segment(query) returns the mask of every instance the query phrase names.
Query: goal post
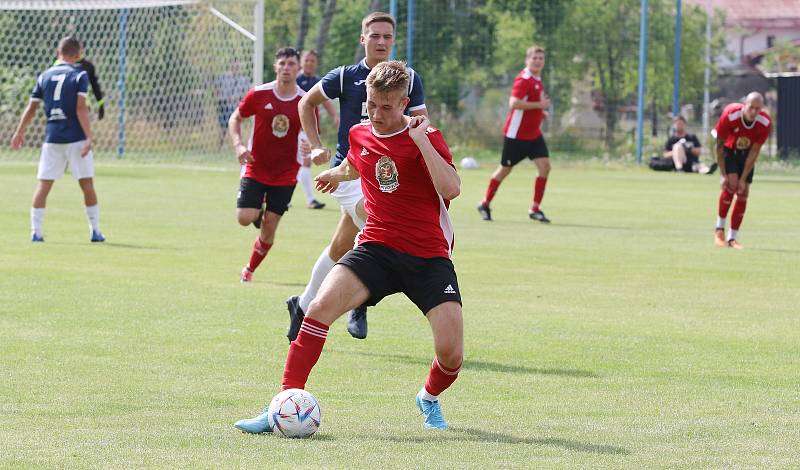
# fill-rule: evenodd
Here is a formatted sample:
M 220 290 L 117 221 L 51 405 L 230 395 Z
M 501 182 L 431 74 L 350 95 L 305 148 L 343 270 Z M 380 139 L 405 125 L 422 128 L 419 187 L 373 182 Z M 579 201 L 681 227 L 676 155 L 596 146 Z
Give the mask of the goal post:
M 95 66 L 104 97 L 105 118 L 98 121 L 97 104 L 89 92 L 96 156 L 100 158 L 114 157 L 146 161 L 197 161 L 224 158 L 229 152 L 225 140 L 226 119 L 248 87 L 263 80 L 263 0 L 4 0 L 0 5 L 0 111 L 0 139 L 8 142 L 38 74 L 54 64 L 56 46 L 61 37 L 74 34 L 85 45 L 85 55 Z M 46 122 L 38 115 L 26 132 L 26 146 L 32 150 L 41 144 Z

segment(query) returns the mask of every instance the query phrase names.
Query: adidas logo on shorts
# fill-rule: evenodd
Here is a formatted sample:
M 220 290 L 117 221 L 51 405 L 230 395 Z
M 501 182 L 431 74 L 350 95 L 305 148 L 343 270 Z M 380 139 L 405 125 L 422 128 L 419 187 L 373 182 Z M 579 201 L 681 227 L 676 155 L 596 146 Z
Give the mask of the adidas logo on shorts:
M 444 293 L 447 294 L 456 294 L 456 292 L 452 285 L 451 284 L 447 284 L 449 285 L 444 289 Z

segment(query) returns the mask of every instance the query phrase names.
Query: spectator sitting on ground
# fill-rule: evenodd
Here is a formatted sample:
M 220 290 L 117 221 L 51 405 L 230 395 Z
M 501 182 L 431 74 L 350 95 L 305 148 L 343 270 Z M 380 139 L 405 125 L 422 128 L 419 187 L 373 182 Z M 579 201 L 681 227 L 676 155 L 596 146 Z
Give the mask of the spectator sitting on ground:
M 674 133 L 667 139 L 664 150 L 664 157 L 673 159 L 675 171 L 694 172 L 702 174 L 711 174 L 717 169 L 717 164 L 713 163 L 710 167 L 706 165 L 698 160 L 701 153 L 701 144 L 697 136 L 686 132 L 686 119 L 681 115 L 677 115 L 673 120 Z

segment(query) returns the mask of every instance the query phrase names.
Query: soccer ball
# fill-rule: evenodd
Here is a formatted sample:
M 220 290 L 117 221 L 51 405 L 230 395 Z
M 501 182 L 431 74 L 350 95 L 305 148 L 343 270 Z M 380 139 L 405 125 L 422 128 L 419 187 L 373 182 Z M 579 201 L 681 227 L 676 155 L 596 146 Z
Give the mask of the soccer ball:
M 268 422 L 274 433 L 290 438 L 307 438 L 314 434 L 320 426 L 321 418 L 321 411 L 317 400 L 310 392 L 300 389 L 287 389 L 276 395 L 272 400 L 268 408 Z
M 479 166 L 475 158 L 471 157 L 463 157 L 460 163 L 461 168 L 466 170 L 473 169 L 477 169 Z

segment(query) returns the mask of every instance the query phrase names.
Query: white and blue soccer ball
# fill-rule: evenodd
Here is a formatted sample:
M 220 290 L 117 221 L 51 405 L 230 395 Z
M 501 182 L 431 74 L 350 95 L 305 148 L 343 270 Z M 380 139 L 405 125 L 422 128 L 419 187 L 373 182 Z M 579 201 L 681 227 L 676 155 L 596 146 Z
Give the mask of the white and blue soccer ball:
M 467 157 L 462 158 L 460 164 L 461 168 L 467 170 L 472 169 L 476 169 L 479 167 L 478 163 L 475 158 L 467 156 Z
M 320 426 L 321 420 L 321 411 L 317 400 L 310 392 L 300 389 L 287 389 L 277 394 L 272 400 L 268 408 L 268 422 L 275 434 L 290 438 L 307 438 L 314 434 Z

